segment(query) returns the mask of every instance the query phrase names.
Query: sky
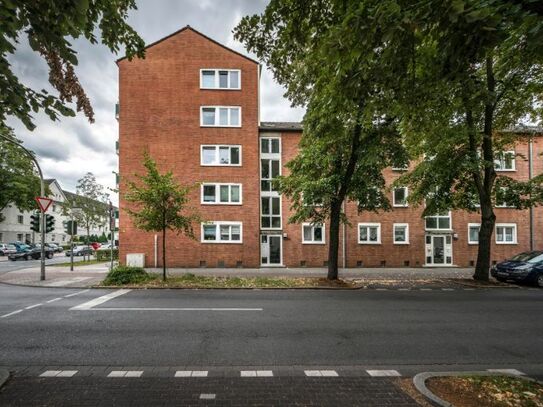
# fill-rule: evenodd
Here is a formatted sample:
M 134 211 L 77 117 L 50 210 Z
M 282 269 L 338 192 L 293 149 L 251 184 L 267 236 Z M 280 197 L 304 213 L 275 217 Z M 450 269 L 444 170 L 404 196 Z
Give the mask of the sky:
M 90 171 L 105 188 L 115 188 L 115 177 L 113 173 L 118 167 L 118 158 L 115 151 L 115 142 L 118 137 L 118 124 L 115 118 L 115 105 L 118 99 L 118 69 L 114 61 L 125 54 L 114 55 L 107 47 L 100 44 L 92 45 L 83 40 L 76 40 L 73 44 L 78 53 L 79 62 L 76 72 L 90 100 L 95 112 L 95 121 L 92 125 L 81 112 L 74 117 L 64 117 L 54 123 L 44 114 L 34 114 L 34 123 L 38 126 L 31 132 L 15 119 L 10 119 L 7 124 L 14 128 L 16 136 L 29 148 L 36 153 L 45 178 L 56 178 L 64 190 L 75 191 L 77 180 Z M 138 0 L 138 9 L 131 11 L 128 22 L 148 44 L 158 40 L 188 25 L 228 47 L 256 59 L 254 55 L 247 52 L 241 43 L 234 40 L 232 31 L 243 16 L 263 12 L 268 0 Z M 274 81 L 271 73 L 264 66 L 260 83 L 261 99 L 261 121 L 301 121 L 304 109 L 290 107 L 290 102 L 283 97 L 284 89 Z M 25 37 L 21 37 L 16 52 L 10 59 L 14 71 L 24 84 L 38 90 L 44 89 L 51 90 L 48 80 L 48 68 L 44 61 L 30 49 Z M 118 203 L 118 196 L 109 191 L 114 204 Z

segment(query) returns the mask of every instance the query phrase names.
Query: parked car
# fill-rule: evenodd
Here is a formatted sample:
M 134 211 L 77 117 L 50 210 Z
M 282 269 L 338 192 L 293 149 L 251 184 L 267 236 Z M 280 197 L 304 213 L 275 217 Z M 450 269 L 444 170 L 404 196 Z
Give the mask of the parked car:
M 73 255 L 75 256 L 79 256 L 90 255 L 94 254 L 94 249 L 90 246 L 86 246 L 82 245 L 80 246 L 75 246 L 73 249 Z M 66 256 L 68 257 L 72 256 L 72 250 L 66 250 Z
M 106 243 L 101 245 L 98 250 L 100 251 L 107 250 L 111 250 L 112 246 L 110 243 Z M 113 246 L 114 251 L 116 248 L 117 250 L 117 246 Z
M 98 242 L 93 242 L 89 245 L 95 250 L 98 250 L 101 246 L 102 245 Z
M 46 243 L 45 245 L 51 249 L 56 253 L 61 253 L 63 250 L 63 248 L 55 243 Z
M 21 242 L 13 242 L 9 244 L 15 246 L 17 252 L 22 252 L 30 248 L 30 246 Z
M 515 256 L 510 259 L 495 265 L 491 268 L 491 275 L 499 281 L 512 281 L 516 282 L 536 284 L 540 287 L 543 287 L 543 251 L 531 251 L 521 253 Z
M 36 260 L 41 258 L 41 247 L 38 243 L 38 245 L 27 246 L 24 250 L 13 253 L 8 256 L 8 259 L 12 261 L 21 260 Z M 49 259 L 53 258 L 54 254 L 53 250 L 52 250 L 46 246 L 45 249 L 45 258 Z
M 0 243 L 0 256 L 3 256 L 8 255 L 14 253 L 18 252 L 17 251 L 16 247 L 13 245 L 12 244 Z

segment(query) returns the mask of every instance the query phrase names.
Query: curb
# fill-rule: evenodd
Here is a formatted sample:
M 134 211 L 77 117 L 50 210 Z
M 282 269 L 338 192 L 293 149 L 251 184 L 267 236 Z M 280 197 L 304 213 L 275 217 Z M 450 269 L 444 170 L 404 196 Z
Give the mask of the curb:
M 0 370 L 0 390 L 2 387 L 6 382 L 9 379 L 10 375 L 9 371 L 1 369 Z
M 477 371 L 451 371 L 449 372 L 423 372 L 418 374 L 413 377 L 413 383 L 416 389 L 428 399 L 432 403 L 441 407 L 454 407 L 454 405 L 442 399 L 429 390 L 426 386 L 426 380 L 435 377 L 451 377 L 474 376 L 506 376 L 539 383 L 542 383 L 527 376 L 499 372 Z

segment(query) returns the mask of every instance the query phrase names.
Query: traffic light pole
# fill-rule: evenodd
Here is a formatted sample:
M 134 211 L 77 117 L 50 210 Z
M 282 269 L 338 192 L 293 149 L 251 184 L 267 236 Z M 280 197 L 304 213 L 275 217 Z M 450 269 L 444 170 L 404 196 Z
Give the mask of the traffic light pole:
M 1 138 L 21 148 L 31 159 L 35 164 L 38 170 L 40 178 L 40 196 L 44 197 L 45 191 L 45 187 L 42 170 L 39 165 L 37 160 L 33 154 L 19 143 L 12 139 L 4 135 L 0 134 L 0 138 Z M 40 258 L 41 262 L 40 271 L 40 280 L 45 280 L 45 221 L 45 213 L 42 212 L 40 220 L 41 226 L 41 251 Z

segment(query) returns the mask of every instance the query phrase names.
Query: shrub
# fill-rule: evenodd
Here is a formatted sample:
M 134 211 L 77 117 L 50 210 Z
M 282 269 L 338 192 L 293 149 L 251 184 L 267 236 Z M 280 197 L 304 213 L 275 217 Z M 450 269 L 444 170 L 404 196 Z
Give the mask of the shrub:
M 118 266 L 110 271 L 103 282 L 104 285 L 116 285 L 131 284 L 135 284 L 147 281 L 153 278 L 143 268 L 137 267 L 122 266 Z
M 111 260 L 111 250 L 99 250 L 95 251 L 96 255 L 96 259 L 99 261 L 106 261 Z M 114 249 L 113 252 L 113 259 L 116 260 L 118 259 L 119 253 L 118 249 Z

